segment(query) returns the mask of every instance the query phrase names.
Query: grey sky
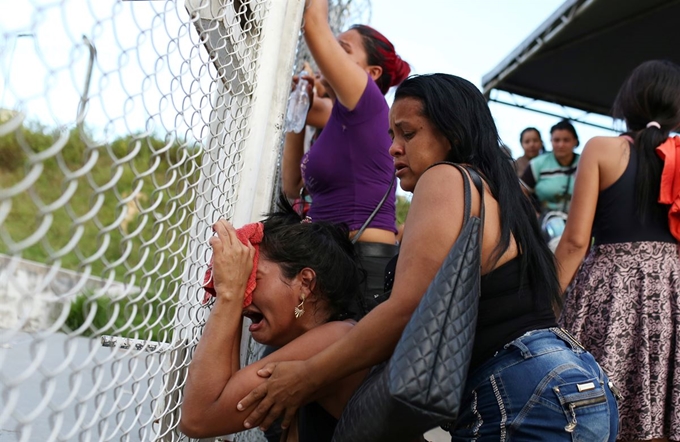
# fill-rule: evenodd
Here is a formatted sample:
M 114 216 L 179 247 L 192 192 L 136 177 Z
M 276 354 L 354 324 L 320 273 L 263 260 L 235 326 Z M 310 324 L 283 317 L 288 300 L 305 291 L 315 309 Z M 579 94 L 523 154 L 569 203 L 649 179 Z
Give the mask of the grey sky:
M 481 79 L 523 41 L 562 4 L 562 0 L 372 0 L 372 25 L 391 40 L 402 57 L 411 64 L 414 73 L 447 72 L 466 78 L 481 88 Z M 550 150 L 549 129 L 560 119 L 491 102 L 490 106 L 503 141 L 512 149 L 515 156 L 522 155 L 518 137 L 522 129 L 529 126 L 537 127 L 541 133 L 544 143 Z M 607 131 L 577 124 L 577 128 L 582 147 L 589 138 L 598 135 L 612 135 Z M 544 105 L 545 109 L 559 113 L 563 112 L 559 106 Z M 598 119 L 598 123 L 610 124 L 611 120 Z M 576 111 L 572 116 L 577 117 L 584 114 Z

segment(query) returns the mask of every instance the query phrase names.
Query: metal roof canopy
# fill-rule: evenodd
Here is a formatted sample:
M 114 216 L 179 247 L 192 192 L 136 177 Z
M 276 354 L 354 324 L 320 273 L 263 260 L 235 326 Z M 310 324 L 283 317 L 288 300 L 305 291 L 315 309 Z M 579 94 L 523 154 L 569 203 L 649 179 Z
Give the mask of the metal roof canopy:
M 609 115 L 615 96 L 628 74 L 643 61 L 654 59 L 666 59 L 680 64 L 680 0 L 568 0 L 504 60 L 481 80 L 485 97 L 490 98 L 491 90 L 496 89 L 523 96 L 604 115 Z

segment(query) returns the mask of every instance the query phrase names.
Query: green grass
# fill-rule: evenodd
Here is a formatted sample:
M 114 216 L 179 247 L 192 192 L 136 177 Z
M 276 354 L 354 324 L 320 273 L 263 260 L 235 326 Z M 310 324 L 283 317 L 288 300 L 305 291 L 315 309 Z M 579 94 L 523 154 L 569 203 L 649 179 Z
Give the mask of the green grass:
M 67 135 L 67 142 L 57 154 L 37 162 L 37 156 L 45 153 L 59 140 L 60 134 L 37 124 L 31 124 L 0 138 L 0 189 L 11 189 L 31 177 L 33 172 L 40 172 L 29 190 L 12 197 L 8 216 L 0 226 L 0 253 L 19 255 L 23 258 L 80 272 L 90 271 L 93 276 L 142 288 L 141 294 L 119 300 L 103 297 L 95 299 L 92 293 L 83 293 L 74 299 L 64 329 L 75 331 L 92 310 L 96 310 L 93 323 L 82 333 L 91 335 L 116 334 L 131 337 L 162 339 L 161 330 L 167 327 L 173 316 L 169 297 L 176 291 L 180 278 L 183 241 L 174 234 L 188 232 L 194 196 L 192 192 L 198 178 L 195 158 L 199 158 L 199 148 L 180 142 L 169 143 L 158 137 L 130 135 L 88 148 L 89 135 L 73 128 Z M 139 213 L 129 221 L 126 231 L 116 224 L 126 205 L 119 200 L 137 193 L 142 209 L 158 204 L 151 214 Z M 45 234 L 32 242 L 32 235 L 42 227 L 48 226 Z M 23 241 L 31 242 L 13 253 L 12 246 Z M 68 191 L 74 192 L 66 203 L 58 201 Z M 75 248 L 68 249 L 74 237 L 79 239 Z M 120 161 L 130 154 L 129 161 Z M 85 216 L 94 212 L 93 218 Z
M 106 296 L 100 297 L 92 297 L 91 293 L 78 295 L 71 303 L 70 310 L 62 329 L 65 333 L 77 331 L 83 336 L 100 336 L 104 334 L 163 342 L 169 342 L 171 321 L 174 308 L 165 310 L 169 315 L 159 315 L 163 310 L 161 300 L 146 302 L 124 302 L 115 301 Z

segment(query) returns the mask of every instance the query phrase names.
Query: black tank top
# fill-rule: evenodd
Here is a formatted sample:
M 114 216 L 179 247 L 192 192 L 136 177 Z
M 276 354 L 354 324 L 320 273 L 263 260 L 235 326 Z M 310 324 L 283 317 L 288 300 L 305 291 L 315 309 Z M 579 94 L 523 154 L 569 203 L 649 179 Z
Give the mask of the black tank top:
M 528 331 L 553 327 L 557 326 L 555 317 L 549 301 L 541 302 L 535 302 L 538 298 L 530 287 L 526 276 L 521 274 L 521 258 L 518 256 L 483 276 L 481 280 L 481 293 L 478 310 L 478 317 L 470 371 L 475 369 L 492 356 L 507 343 L 521 336 Z M 386 293 L 391 292 L 398 255 L 387 264 L 385 275 L 385 285 Z
M 557 326 L 556 319 L 549 299 L 539 302 L 539 296 L 530 287 L 527 275 L 521 273 L 521 257 L 517 256 L 509 261 L 481 277 L 481 295 L 479 303 L 476 333 L 470 369 L 471 371 L 491 357 L 506 344 L 529 331 L 548 328 Z
M 633 145 L 629 144 L 630 155 L 628 164 L 624 172 L 618 180 L 610 186 L 599 193 L 592 231 L 595 245 L 647 241 L 653 241 L 673 243 L 677 242 L 670 232 L 668 221 L 667 210 L 652 210 L 645 223 L 641 222 L 636 212 L 635 197 L 635 184 L 638 166 L 638 154 Z M 659 206 L 656 202 L 652 204 Z
M 298 442 L 331 442 L 335 428 L 337 424 L 338 420 L 329 413 L 320 405 L 316 402 L 312 402 L 301 407 L 298 412 Z

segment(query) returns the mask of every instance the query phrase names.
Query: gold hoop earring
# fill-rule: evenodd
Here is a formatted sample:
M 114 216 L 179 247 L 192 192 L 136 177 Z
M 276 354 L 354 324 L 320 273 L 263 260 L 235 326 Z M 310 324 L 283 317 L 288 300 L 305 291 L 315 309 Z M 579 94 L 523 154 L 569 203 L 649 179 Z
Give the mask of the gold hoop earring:
M 301 302 L 300 303 L 294 310 L 294 314 L 296 319 L 300 318 L 304 313 L 305 312 L 304 305 L 304 297 L 303 297 Z

